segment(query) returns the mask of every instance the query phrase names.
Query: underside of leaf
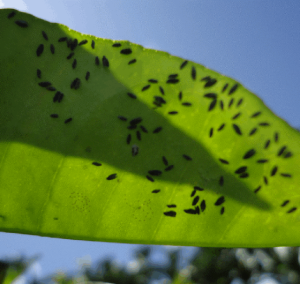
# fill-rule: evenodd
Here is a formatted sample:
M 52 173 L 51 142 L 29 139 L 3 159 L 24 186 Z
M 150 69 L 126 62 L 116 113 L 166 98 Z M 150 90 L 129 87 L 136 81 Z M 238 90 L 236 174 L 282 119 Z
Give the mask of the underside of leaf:
M 99 38 L 74 31 L 63 25 L 49 22 L 12 9 L 1 9 L 0 14 L 0 192 L 0 227 L 2 231 L 72 239 L 134 243 L 201 246 L 244 247 L 299 246 L 300 200 L 300 134 L 270 111 L 260 99 L 234 80 L 193 62 L 159 51 L 147 49 L 127 41 L 117 41 Z

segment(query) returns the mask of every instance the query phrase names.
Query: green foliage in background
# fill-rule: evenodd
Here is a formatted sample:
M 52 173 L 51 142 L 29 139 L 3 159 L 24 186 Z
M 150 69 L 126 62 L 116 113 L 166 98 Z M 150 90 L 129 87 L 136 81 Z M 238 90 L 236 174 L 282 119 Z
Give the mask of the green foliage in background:
M 0 231 L 74 239 L 134 243 L 226 247 L 263 247 L 299 245 L 300 157 L 300 134 L 268 109 L 260 99 L 234 80 L 190 61 L 125 41 L 113 41 L 79 33 L 63 25 L 48 22 L 17 10 L 1 9 L 0 14 L 0 196 Z

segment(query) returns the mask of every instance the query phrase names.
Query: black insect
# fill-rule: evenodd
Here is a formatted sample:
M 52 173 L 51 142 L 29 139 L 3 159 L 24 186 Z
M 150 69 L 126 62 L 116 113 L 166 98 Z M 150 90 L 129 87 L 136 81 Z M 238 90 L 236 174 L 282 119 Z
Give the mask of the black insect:
M 258 186 L 255 190 L 254 192 L 257 193 L 261 188 L 261 186 Z
M 219 158 L 220 162 L 222 162 L 224 164 L 228 164 L 230 163 L 226 160 Z
M 137 96 L 131 93 L 127 93 L 127 94 L 130 98 L 135 99 L 137 98 Z
M 174 211 L 167 211 L 169 212 L 164 212 L 164 215 L 171 217 L 176 217 L 176 212 Z
M 164 93 L 164 89 L 160 86 L 159 85 L 159 89 L 162 95 L 166 94 Z
M 50 86 L 46 88 L 47 90 L 52 91 L 56 91 L 56 88 L 52 86 Z
M 284 158 L 288 158 L 292 156 L 292 154 L 293 153 L 289 152 L 285 154 Z
M 140 131 L 136 131 L 136 135 L 138 140 L 141 141 L 141 135 Z
M 274 176 L 276 173 L 278 169 L 277 165 L 276 167 L 275 165 L 271 172 L 271 176 Z
M 169 171 L 174 168 L 174 165 L 170 165 L 164 169 L 166 170 L 164 171 Z
M 176 111 L 171 111 L 169 112 L 168 113 L 168 114 L 173 115 L 178 114 L 178 112 Z
M 197 214 L 197 211 L 194 209 L 185 209 L 184 212 L 188 214 Z
M 290 177 L 288 178 L 292 177 L 291 174 L 285 173 L 281 173 L 281 176 L 286 177 Z
M 183 102 L 182 105 L 185 106 L 190 106 L 193 105 L 189 102 Z
M 147 172 L 149 173 L 149 174 L 153 176 L 159 176 L 163 173 L 159 170 L 151 170 Z
M 128 63 L 128 65 L 132 64 L 136 62 L 136 59 L 132 59 L 134 60 L 130 60 Z
M 158 83 L 158 81 L 154 79 L 149 79 L 148 82 L 153 83 Z
M 162 158 L 163 162 L 165 165 L 166 166 L 168 166 L 168 161 L 164 155 Z
M 147 175 L 146 176 L 146 177 L 149 181 L 154 182 L 154 180 L 151 176 Z
M 42 34 L 45 40 L 48 40 L 48 37 L 45 31 L 42 31 Z
M 269 140 L 267 140 L 264 147 L 266 150 L 269 146 L 271 141 Z
M 238 125 L 234 124 L 232 124 L 233 127 L 235 131 L 238 135 L 242 135 L 242 133 Z
M 286 146 L 282 146 L 284 147 L 280 148 L 280 150 L 279 150 L 277 155 L 280 156 L 281 156 L 287 147 Z
M 178 207 L 174 204 L 171 204 L 166 206 L 169 208 L 174 208 Z
M 232 117 L 232 120 L 236 119 L 242 114 L 240 112 L 238 113 Z
M 178 97 L 181 102 L 182 99 L 182 92 L 179 92 L 179 93 Z
M 123 116 L 119 115 L 121 116 L 118 116 L 119 119 L 123 121 L 127 121 L 127 118 Z
M 67 59 L 71 59 L 73 57 L 74 53 L 75 52 L 71 52 L 67 57 Z
M 166 83 L 171 84 L 175 84 L 179 82 L 179 79 L 173 78 L 171 78 L 167 80 Z
M 192 194 L 191 192 L 191 197 L 192 197 L 196 194 L 196 190 L 193 190 Z
M 230 90 L 228 93 L 228 95 L 230 95 L 234 93 L 237 89 L 238 88 L 238 84 L 235 84 Z
M 198 202 L 200 198 L 201 197 L 197 196 L 193 199 L 192 206 L 195 206 Z
M 53 102 L 59 102 L 60 103 L 62 101 L 64 94 L 59 91 L 57 92 L 56 93 L 53 99 Z
M 261 126 L 270 126 L 270 124 L 266 122 L 263 122 L 258 124 Z
M 109 175 L 106 179 L 108 180 L 112 180 L 116 178 L 117 176 L 116 172 L 115 174 L 113 174 Z
M 39 86 L 43 87 L 47 87 L 51 85 L 51 83 L 47 81 L 45 82 L 41 82 L 40 81 Z
M 255 112 L 251 117 L 252 118 L 259 116 L 261 114 L 260 110 L 259 112 Z
M 203 96 L 207 98 L 217 99 L 217 94 L 215 93 L 208 93 Z
M 136 117 L 138 118 L 135 118 L 130 121 L 130 125 L 136 125 L 142 121 L 142 118 L 140 117 Z
M 247 166 L 243 166 L 239 168 L 235 171 L 236 174 L 240 174 L 244 173 L 247 169 Z
M 53 44 L 50 45 L 50 50 L 53 55 L 55 52 L 55 48 Z
M 37 76 L 40 80 L 41 78 L 41 70 L 39 69 L 37 69 Z
M 290 201 L 289 200 L 285 200 L 281 205 L 281 207 L 283 207 L 287 205 Z
M 87 40 L 82 40 L 78 45 L 80 46 L 85 44 L 89 41 Z
M 231 107 L 234 101 L 233 97 L 229 102 L 228 107 L 229 109 Z
M 154 132 L 152 133 L 159 133 L 162 129 L 162 127 L 158 127 L 152 131 Z
M 77 61 L 78 60 L 74 59 L 72 64 L 72 68 L 75 69 L 77 65 Z
M 28 23 L 26 21 L 22 20 L 18 20 L 14 22 L 19 26 L 24 28 L 28 27 Z
M 268 184 L 268 180 L 266 176 L 264 176 L 264 181 L 267 186 Z
M 100 64 L 99 57 L 97 55 L 95 58 L 95 64 L 98 66 Z
M 218 206 L 224 203 L 225 202 L 225 198 L 226 197 L 222 196 L 218 198 L 214 205 Z
M 109 63 L 108 59 L 104 56 L 102 58 L 102 63 L 104 67 L 109 67 Z
M 130 144 L 131 140 L 131 134 L 128 134 L 127 138 L 126 139 L 127 144 Z
M 142 125 L 140 125 L 141 130 L 145 133 L 148 133 L 148 130 Z
M 43 53 L 44 47 L 44 45 L 42 44 L 40 44 L 37 49 L 36 52 L 37 56 L 39 56 Z
M 279 133 L 277 132 L 275 132 L 274 137 L 274 141 L 277 142 L 278 142 L 279 138 Z
M 206 204 L 205 200 L 202 200 L 201 204 L 200 205 L 202 213 L 203 211 L 204 213 L 204 211 L 206 208 Z
M 243 101 L 243 98 L 242 98 L 238 101 L 237 106 L 237 107 L 241 105 Z
M 88 80 L 90 76 L 90 72 L 88 70 L 85 77 L 86 80 Z
M 295 210 L 298 208 L 294 207 L 288 211 L 287 212 L 287 213 L 291 213 L 295 211 Z
M 208 111 L 210 111 L 214 109 L 216 105 L 217 101 L 215 98 L 210 104 Z
M 141 91 L 145 91 L 149 89 L 151 85 L 147 85 L 143 87 Z
M 255 149 L 250 149 L 252 150 L 247 151 L 245 155 L 244 154 L 243 159 L 247 159 L 253 157 L 251 156 L 255 155 L 256 152 Z
M 189 156 L 185 154 L 183 154 L 183 157 L 187 160 L 189 161 L 193 159 Z
M 9 19 L 15 16 L 16 12 L 14 11 L 12 11 L 12 12 L 8 14 L 7 18 Z
M 58 114 L 51 114 L 50 116 L 53 118 L 58 118 Z
M 252 136 L 255 132 L 256 134 L 257 129 L 258 128 L 254 128 L 250 131 L 249 136 Z
M 268 162 L 268 159 L 261 159 L 256 161 L 258 162 L 256 163 L 264 163 Z
M 223 215 L 225 211 L 225 207 L 222 207 L 220 211 L 220 214 Z
M 194 186 L 194 189 L 200 191 L 204 191 L 204 189 L 198 186 Z
M 137 155 L 139 151 L 139 147 L 137 145 L 133 145 L 132 148 L 132 155 L 133 157 Z
M 181 64 L 180 69 L 182 69 L 187 65 L 188 61 L 186 60 Z
M 63 37 L 59 38 L 58 42 L 63 42 L 67 40 L 67 37 Z
M 111 46 L 114 47 L 120 47 L 122 45 L 119 43 L 115 43 Z
M 218 131 L 221 131 L 225 126 L 225 124 L 222 124 L 218 129 Z
M 213 86 L 217 81 L 216 79 L 211 78 L 208 80 L 207 81 L 204 86 L 206 88 Z
M 91 163 L 96 166 L 101 166 L 103 164 L 96 162 Z
M 79 88 L 80 86 L 81 81 L 79 80 L 81 79 L 77 78 L 73 80 L 71 84 L 71 89 L 73 89 L 74 87 L 75 90 Z
M 224 178 L 222 175 L 219 180 L 220 187 L 221 186 L 223 186 L 224 182 Z
M 96 41 L 92 40 L 91 45 L 91 46 L 94 50 L 95 46 L 95 42 Z
M 211 128 L 209 133 L 209 137 L 212 137 L 213 135 L 213 128 Z
M 75 39 L 71 42 L 70 47 L 70 48 L 72 51 L 76 48 L 78 44 L 78 40 L 76 39 Z
M 226 88 L 227 90 L 228 84 L 229 83 L 226 83 L 223 88 L 222 91 L 222 93 L 225 92 Z
M 129 48 L 125 49 L 122 49 L 120 52 L 121 54 L 128 55 L 132 53 L 132 50 Z
M 249 174 L 247 173 L 243 173 L 238 177 L 242 178 L 246 178 L 249 177 Z
M 160 191 L 160 189 L 156 189 L 151 192 L 153 193 L 159 193 Z
M 72 118 L 69 118 L 64 121 L 65 124 L 71 122 L 72 120 Z

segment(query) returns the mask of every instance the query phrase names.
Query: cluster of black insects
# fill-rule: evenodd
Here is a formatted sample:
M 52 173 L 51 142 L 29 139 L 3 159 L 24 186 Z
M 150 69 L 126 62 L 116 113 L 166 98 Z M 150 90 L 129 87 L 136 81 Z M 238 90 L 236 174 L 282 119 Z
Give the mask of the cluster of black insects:
M 206 203 L 204 199 L 197 205 L 200 200 L 200 195 L 195 196 L 198 191 L 203 191 L 203 188 L 195 186 L 191 196 L 193 198 L 192 205 L 195 208 L 183 209 L 186 214 L 200 214 L 200 211 L 204 212 L 206 208 Z M 76 47 L 87 44 L 87 40 L 78 41 L 78 40 L 65 37 L 60 37 L 57 42 L 66 42 L 67 46 L 72 52 L 65 58 L 69 60 L 73 57 L 72 68 L 75 69 L 77 65 L 77 61 L 74 57 Z M 141 132 L 149 133 L 145 126 L 141 125 L 142 119 L 140 116 L 129 121 L 128 130 L 135 130 L 136 134 L 137 140 L 141 141 Z M 210 92 L 204 95 L 204 98 L 211 100 L 207 111 L 213 111 L 217 107 L 219 101 L 219 108 L 223 111 L 225 107 L 225 103 L 222 99 L 218 99 L 218 94 Z M 56 91 L 52 101 L 60 103 L 63 100 L 64 94 L 56 89 L 51 82 L 45 81 L 37 83 L 42 87 L 52 92 Z M 165 93 L 163 87 L 159 85 L 160 96 L 153 96 L 153 104 L 157 107 L 161 107 L 166 104 L 166 100 L 162 97 Z M 249 178 L 248 166 L 241 166 L 233 172 L 240 178 Z M 280 147 L 277 153 L 277 157 L 289 158 L 293 156 L 292 152 L 287 150 L 287 145 Z M 209 88 L 217 83 L 217 79 L 206 76 L 199 81 L 205 82 L 203 88 Z M 267 127 L 271 124 L 263 121 L 258 123 L 249 133 L 248 136 L 256 135 L 261 127 Z M 177 73 L 169 75 L 166 81 L 167 84 L 178 84 L 180 80 Z M 149 170 L 146 177 L 149 181 L 154 182 L 153 176 L 160 176 L 163 172 L 159 170 Z M 140 90 L 143 92 L 148 90 L 153 84 L 157 84 L 159 80 L 153 79 L 149 79 L 147 84 Z M 80 87 L 81 83 L 80 78 L 76 78 L 70 83 L 70 88 L 76 90 Z M 250 149 L 243 155 L 242 159 L 249 159 L 256 155 L 256 149 Z M 232 130 L 238 135 L 244 135 L 241 128 L 236 122 L 232 124 Z M 36 49 L 36 54 L 39 58 L 43 54 L 45 46 L 42 42 Z M 168 160 L 163 155 L 162 159 L 165 166 L 165 171 L 170 171 L 175 165 L 169 165 Z M 30 25 L 24 20 L 16 20 L 15 23 L 22 28 L 26 28 Z M 235 93 L 238 88 L 238 83 L 229 88 L 228 95 L 230 96 Z M 103 67 L 109 68 L 109 61 L 105 55 L 101 59 Z M 127 55 L 133 54 L 130 48 L 120 49 L 120 54 Z M 197 76 L 195 67 L 191 66 L 191 79 L 196 80 Z M 278 166 L 275 164 L 270 173 L 270 177 L 274 177 L 278 171 Z M 137 156 L 139 149 L 137 145 L 133 145 L 131 150 L 133 156 Z M 221 196 L 217 200 L 214 205 L 219 206 L 225 202 L 225 197 Z M 176 212 L 172 210 L 163 213 L 165 216 L 176 217 Z M 262 115 L 261 111 L 257 111 L 250 116 L 254 119 Z M 256 163 L 261 164 L 268 163 L 269 159 L 258 159 Z M 151 132 L 155 134 L 163 131 L 160 125 Z M 108 176 L 106 180 L 112 180 L 117 178 L 117 174 L 115 173 Z M 51 54 L 55 54 L 55 47 L 52 42 L 49 47 Z M 231 119 L 236 120 L 243 115 L 238 111 Z M 270 182 L 267 176 L 263 176 L 263 181 L 266 187 Z M 48 41 L 48 34 L 43 30 L 41 33 L 45 41 Z M 227 107 L 229 110 L 236 100 L 232 97 Z M 168 111 L 169 116 L 179 114 L 179 110 Z M 292 174 L 281 172 L 281 177 L 291 178 Z M 275 131 L 274 138 L 274 142 L 277 143 L 279 139 L 279 133 Z M 180 70 L 187 66 L 188 62 L 186 59 L 179 67 Z M 224 186 L 224 178 L 222 175 L 219 179 L 219 186 Z M 138 99 L 135 94 L 128 92 L 128 97 L 132 99 Z M 182 106 L 187 107 L 191 107 L 193 103 L 187 102 L 182 102 Z M 37 78 L 42 79 L 42 71 L 37 68 Z M 264 145 L 265 150 L 270 146 L 271 141 L 269 138 Z M 229 161 L 220 158 L 219 160 L 223 165 L 228 165 Z M 8 14 L 8 19 L 13 18 L 17 12 L 14 11 Z M 95 56 L 95 65 L 100 66 L 100 58 Z M 225 128 L 226 124 L 222 123 L 216 130 L 220 131 Z M 209 137 L 213 138 L 214 130 L 213 126 L 209 131 Z M 132 137 L 129 133 L 126 139 L 126 143 L 130 144 Z M 182 157 L 188 161 L 193 159 L 189 156 L 183 153 Z M 236 107 L 239 107 L 243 102 L 243 97 L 237 101 Z M 282 208 L 289 204 L 290 200 L 285 200 L 281 205 Z M 228 88 L 230 84 L 226 83 L 221 92 L 224 93 Z M 88 70 L 84 79 L 88 81 L 90 77 L 90 73 Z M 112 47 L 117 48 L 121 47 L 121 43 L 114 43 Z M 297 208 L 293 207 L 286 212 L 292 214 Z M 122 121 L 127 121 L 126 117 L 120 115 L 118 118 Z M 134 59 L 129 60 L 128 65 L 135 63 L 138 60 Z M 169 204 L 167 208 L 176 208 L 176 204 Z M 254 191 L 255 194 L 263 187 L 260 185 Z M 92 50 L 96 47 L 93 39 L 91 44 Z M 58 118 L 58 114 L 51 114 L 50 117 L 54 118 Z M 64 123 L 72 122 L 72 118 L 67 118 Z M 102 164 L 98 162 L 91 163 L 96 166 L 101 166 Z M 159 193 L 161 189 L 155 189 L 151 193 Z M 225 212 L 224 205 L 220 211 L 221 215 Z M 179 100 L 182 101 L 182 91 L 178 96 Z

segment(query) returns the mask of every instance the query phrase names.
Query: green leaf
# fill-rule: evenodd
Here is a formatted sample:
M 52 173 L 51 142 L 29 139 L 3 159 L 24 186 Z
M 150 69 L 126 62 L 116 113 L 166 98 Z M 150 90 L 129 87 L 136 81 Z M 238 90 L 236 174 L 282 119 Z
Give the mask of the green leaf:
M 0 14 L 0 81 L 0 197 L 0 227 L 2 231 L 73 239 L 134 243 L 225 247 L 299 246 L 300 137 L 299 132 L 271 112 L 260 99 L 234 80 L 190 61 L 125 41 L 113 41 L 79 33 L 61 24 L 50 23 L 25 13 L 10 9 L 1 9 Z

